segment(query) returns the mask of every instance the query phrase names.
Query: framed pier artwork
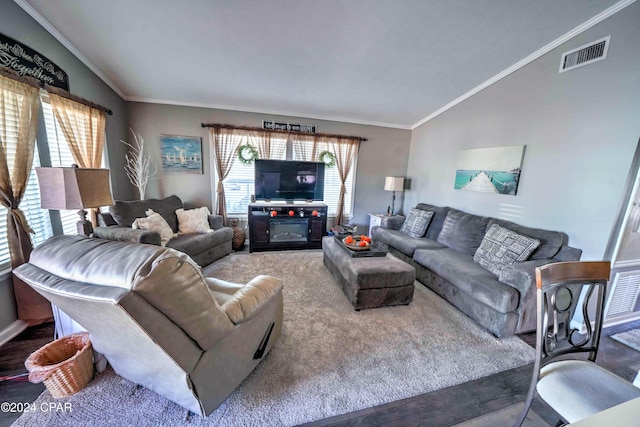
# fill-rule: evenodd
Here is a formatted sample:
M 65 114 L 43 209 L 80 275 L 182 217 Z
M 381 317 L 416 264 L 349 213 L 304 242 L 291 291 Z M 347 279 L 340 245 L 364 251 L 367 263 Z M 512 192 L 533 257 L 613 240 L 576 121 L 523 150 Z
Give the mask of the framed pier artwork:
M 510 146 L 461 150 L 459 155 L 454 186 L 456 190 L 481 192 L 510 195 L 516 195 L 518 188 L 525 149 L 524 145 Z
M 202 137 L 165 135 L 160 135 L 162 164 L 162 172 L 168 173 L 203 174 L 202 153 Z

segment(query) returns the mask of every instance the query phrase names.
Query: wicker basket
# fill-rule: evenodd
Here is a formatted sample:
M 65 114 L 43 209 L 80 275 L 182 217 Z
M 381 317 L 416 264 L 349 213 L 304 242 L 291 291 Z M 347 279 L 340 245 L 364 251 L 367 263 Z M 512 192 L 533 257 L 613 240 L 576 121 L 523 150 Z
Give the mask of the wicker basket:
M 66 397 L 74 394 L 86 386 L 93 376 L 92 348 L 88 333 L 84 332 L 67 336 L 49 343 L 30 355 L 24 364 L 29 371 L 29 381 L 33 383 L 43 382 L 53 397 L 58 398 Z

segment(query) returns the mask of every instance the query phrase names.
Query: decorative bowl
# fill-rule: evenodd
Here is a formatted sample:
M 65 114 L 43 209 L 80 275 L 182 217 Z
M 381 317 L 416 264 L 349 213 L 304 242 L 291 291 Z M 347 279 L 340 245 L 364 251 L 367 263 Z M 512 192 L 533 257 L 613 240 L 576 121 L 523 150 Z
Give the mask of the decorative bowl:
M 343 237 L 342 241 L 345 245 L 348 248 L 355 251 L 362 251 L 369 250 L 370 248 L 371 243 L 365 240 L 362 240 L 359 236 L 348 236 L 344 238 Z M 347 243 L 349 237 L 353 238 L 351 243 Z M 360 242 L 364 242 L 365 244 L 364 246 L 360 246 Z

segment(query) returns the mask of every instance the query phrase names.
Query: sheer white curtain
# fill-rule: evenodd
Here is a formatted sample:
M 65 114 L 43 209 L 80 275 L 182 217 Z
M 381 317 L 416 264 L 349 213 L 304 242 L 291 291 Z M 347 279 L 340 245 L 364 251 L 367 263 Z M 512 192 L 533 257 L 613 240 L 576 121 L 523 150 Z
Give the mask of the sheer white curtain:
M 216 213 L 222 216 L 225 224 L 227 216 L 225 193 L 223 182 L 228 175 L 236 159 L 238 147 L 246 136 L 246 131 L 238 129 L 213 127 L 209 129 L 210 139 L 210 143 L 214 151 L 217 176 L 217 206 Z
M 318 161 L 318 139 L 315 135 L 309 134 L 297 134 L 291 135 L 293 146 L 293 155 L 295 160 L 312 161 Z
M 69 145 L 70 150 L 74 160 L 80 168 L 101 168 L 105 137 L 106 117 L 105 112 L 81 103 L 77 102 L 54 93 L 49 92 L 49 99 L 55 116 Z M 92 224 L 97 226 L 97 218 L 98 208 L 94 208 L 89 211 Z
M 329 142 L 329 146 L 336 159 L 336 166 L 338 170 L 341 182 L 340 191 L 335 219 L 335 224 L 341 224 L 344 219 L 344 207 L 345 203 L 346 187 L 345 183 L 357 156 L 360 141 L 359 139 L 345 138 L 338 138 Z
M 38 83 L 18 76 L 14 78 L 0 72 L 0 203 L 8 210 L 6 230 L 12 269 L 28 261 L 33 248 L 29 233 L 33 233 L 23 212 L 19 207 L 27 188 L 33 162 L 38 115 L 38 99 L 39 92 Z M 19 318 L 28 322 L 29 325 L 36 325 L 51 320 L 52 315 L 50 303 L 22 281 L 13 276 L 14 291 L 17 304 Z

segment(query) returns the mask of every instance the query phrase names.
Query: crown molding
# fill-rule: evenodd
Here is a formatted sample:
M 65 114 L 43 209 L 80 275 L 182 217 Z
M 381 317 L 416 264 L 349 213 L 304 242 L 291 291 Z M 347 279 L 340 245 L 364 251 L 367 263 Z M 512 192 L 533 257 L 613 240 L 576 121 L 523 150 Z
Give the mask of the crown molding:
M 96 66 L 85 56 L 64 36 L 29 4 L 24 0 L 12 0 L 35 20 L 48 32 L 85 65 L 99 78 L 117 94 L 122 98 L 125 99 L 125 95 L 121 89 L 114 83 Z
M 636 2 L 636 0 L 622 0 L 586 21 L 560 37 L 536 51 L 530 55 L 486 81 L 432 113 L 410 127 L 412 131 L 441 114 L 502 79 L 525 66 L 564 43 L 606 19 L 630 5 Z
M 134 102 L 158 104 L 200 108 L 215 109 L 243 112 L 284 116 L 306 119 L 321 120 L 380 127 L 400 129 L 403 130 L 413 130 L 410 125 L 371 121 L 350 118 L 309 114 L 269 109 L 265 109 L 214 104 L 198 103 L 182 102 L 154 99 L 142 97 L 124 97 L 125 101 L 130 102 Z

